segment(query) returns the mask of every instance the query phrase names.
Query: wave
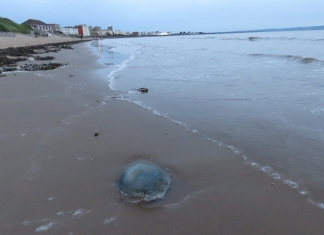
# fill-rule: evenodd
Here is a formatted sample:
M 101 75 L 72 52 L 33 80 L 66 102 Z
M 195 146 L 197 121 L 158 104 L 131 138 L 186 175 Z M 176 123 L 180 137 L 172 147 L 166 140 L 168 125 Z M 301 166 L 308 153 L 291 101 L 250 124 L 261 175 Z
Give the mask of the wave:
M 311 57 L 307 57 L 291 55 L 283 55 L 267 54 L 257 53 L 253 53 L 248 55 L 251 55 L 249 56 L 260 57 L 276 58 L 283 59 L 287 59 L 293 61 L 299 62 L 304 64 L 315 63 L 319 63 L 324 64 L 324 61 L 316 58 Z

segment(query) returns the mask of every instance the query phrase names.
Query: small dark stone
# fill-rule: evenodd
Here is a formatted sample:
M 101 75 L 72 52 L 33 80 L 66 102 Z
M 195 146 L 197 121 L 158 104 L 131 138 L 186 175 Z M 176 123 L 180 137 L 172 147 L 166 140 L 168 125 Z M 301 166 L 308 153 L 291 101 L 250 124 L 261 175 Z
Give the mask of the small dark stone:
M 142 93 L 148 93 L 149 92 L 148 88 L 139 88 L 138 91 Z
M 74 75 L 70 75 L 69 77 L 74 77 Z
M 98 132 L 93 135 L 97 137 L 99 134 L 99 132 Z

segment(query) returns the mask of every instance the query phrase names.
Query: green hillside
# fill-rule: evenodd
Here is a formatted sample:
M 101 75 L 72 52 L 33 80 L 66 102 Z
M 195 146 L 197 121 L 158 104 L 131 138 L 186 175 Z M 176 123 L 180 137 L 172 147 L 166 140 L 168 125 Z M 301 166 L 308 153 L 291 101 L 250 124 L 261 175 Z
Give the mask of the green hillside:
M 4 18 L 0 17 L 0 32 L 12 32 L 28 34 L 30 33 L 31 27 L 28 25 L 22 24 L 18 24 L 6 18 Z

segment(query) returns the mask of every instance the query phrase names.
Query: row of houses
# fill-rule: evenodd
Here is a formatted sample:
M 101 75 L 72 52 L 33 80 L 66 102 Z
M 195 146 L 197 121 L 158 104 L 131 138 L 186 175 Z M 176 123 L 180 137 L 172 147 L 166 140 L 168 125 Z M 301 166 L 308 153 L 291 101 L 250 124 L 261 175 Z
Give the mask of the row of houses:
M 113 31 L 113 27 L 111 26 L 107 27 L 107 29 L 102 29 L 102 28 L 98 26 L 93 26 L 95 27 L 84 25 L 86 24 L 80 25 L 64 27 L 61 27 L 57 24 L 47 24 L 42 21 L 34 19 L 30 19 L 24 22 L 23 23 L 23 24 L 27 24 L 31 26 L 34 30 L 41 31 L 46 33 L 51 32 L 60 32 L 67 35 L 80 36 L 86 36 L 84 37 L 90 36 L 94 37 L 101 36 L 117 35 L 126 36 L 131 36 L 129 35 L 138 36 L 162 36 L 171 35 L 171 33 L 169 32 L 161 32 L 157 31 L 149 32 L 126 32 L 119 30 L 117 30 Z
M 61 28 L 58 24 L 49 24 L 45 23 L 42 21 L 34 19 L 29 19 L 22 24 L 26 24 L 31 26 L 34 30 L 38 31 L 47 32 L 45 33 L 54 32 L 62 32 L 63 34 L 72 35 L 76 35 L 91 36 L 89 29 L 86 25 L 77 25 L 73 27 L 65 27 Z

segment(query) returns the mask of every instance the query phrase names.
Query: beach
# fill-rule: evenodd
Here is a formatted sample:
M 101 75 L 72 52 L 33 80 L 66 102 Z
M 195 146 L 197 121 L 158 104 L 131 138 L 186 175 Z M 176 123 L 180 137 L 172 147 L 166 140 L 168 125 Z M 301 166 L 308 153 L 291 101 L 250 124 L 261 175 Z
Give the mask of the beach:
M 27 35 L 15 33 L 4 33 L 0 34 L 0 49 L 11 47 L 18 47 L 29 46 L 46 44 L 55 43 L 67 42 L 78 41 L 81 39 L 79 38 L 75 38 L 64 36 L 60 36 L 53 34 L 52 34 L 48 37 L 36 37 L 31 35 Z
M 0 184 L 2 188 L 0 196 L 0 234 L 180 234 L 283 234 L 324 234 L 324 211 L 308 201 L 306 195 L 301 195 L 293 188 L 248 165 L 228 148 L 222 148 L 208 140 L 163 117 L 157 115 L 132 103 L 117 98 L 118 92 L 110 90 L 107 75 L 108 65 L 98 63 L 99 56 L 90 48 L 89 42 L 72 45 L 73 50 L 63 49 L 59 52 L 45 54 L 55 57 L 54 61 L 65 65 L 53 70 L 25 72 L 6 72 L 4 77 L 0 77 L 0 136 L 1 140 L 0 149 Z M 141 159 L 153 162 L 168 171 L 171 176 L 171 184 L 163 199 L 143 205 L 129 203 L 119 191 L 116 184 L 127 163 Z M 2 49 L 13 45 L 6 38 L 0 37 Z M 27 63 L 23 61 L 17 64 Z

